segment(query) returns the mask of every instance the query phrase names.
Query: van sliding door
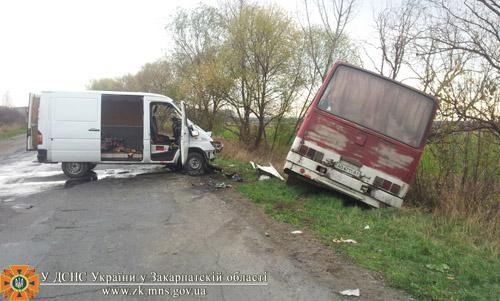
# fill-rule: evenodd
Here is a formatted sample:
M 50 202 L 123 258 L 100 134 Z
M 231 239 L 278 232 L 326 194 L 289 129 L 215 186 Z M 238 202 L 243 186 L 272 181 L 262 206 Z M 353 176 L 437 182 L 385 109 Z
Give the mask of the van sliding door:
M 103 94 L 101 108 L 101 161 L 143 161 L 143 135 L 144 129 L 143 96 L 139 95 Z

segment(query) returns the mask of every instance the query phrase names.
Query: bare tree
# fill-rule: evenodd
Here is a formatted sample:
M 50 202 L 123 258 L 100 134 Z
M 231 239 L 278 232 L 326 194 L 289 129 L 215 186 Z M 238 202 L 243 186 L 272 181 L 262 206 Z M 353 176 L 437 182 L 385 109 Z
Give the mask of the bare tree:
M 405 0 L 400 7 L 391 8 L 387 8 L 381 11 L 376 17 L 375 23 L 378 34 L 379 42 L 379 48 L 381 52 L 381 61 L 379 67 L 375 66 L 380 74 L 385 75 L 393 79 L 396 79 L 403 65 L 407 63 L 406 58 L 412 43 L 416 39 L 420 33 L 418 22 L 421 17 L 422 10 L 419 6 L 417 0 Z
M 498 67 L 499 51 L 498 26 L 498 4 L 479 0 L 472 3 L 468 1 L 461 5 L 456 1 L 441 1 L 429 0 L 428 21 L 424 32 L 413 43 L 417 55 L 410 66 L 424 66 L 424 68 L 411 67 L 422 84 L 425 91 L 438 96 L 441 102 L 439 113 L 439 118 L 447 121 L 441 123 L 439 127 L 435 127 L 435 136 L 443 137 L 449 133 L 480 130 L 488 130 L 500 138 L 500 92 L 498 88 L 500 84 L 500 75 Z M 496 29 L 493 20 L 497 18 Z
M 9 91 L 5 91 L 2 97 L 2 106 L 9 107 L 9 108 L 12 107 L 12 100 Z
M 303 73 L 306 78 L 306 88 L 300 96 L 301 100 L 297 108 L 296 121 L 294 125 L 292 133 L 288 139 L 288 143 L 295 136 L 295 132 L 303 118 L 319 86 L 325 79 L 330 68 L 336 60 L 340 60 L 356 64 L 360 64 L 361 60 L 357 49 L 345 32 L 348 24 L 352 19 L 354 15 L 356 0 L 303 0 L 304 5 L 305 19 L 301 24 L 303 34 L 303 43 L 304 47 L 303 56 Z M 312 23 L 313 14 L 318 14 L 320 17 L 320 23 Z
M 212 129 L 216 114 L 225 102 L 223 96 L 230 83 L 221 60 L 221 55 L 223 39 L 226 35 L 222 16 L 217 8 L 204 5 L 191 10 L 178 10 L 173 23 L 169 26 L 174 35 L 175 45 L 175 52 L 173 56 L 177 62 L 180 90 L 182 98 L 198 111 L 197 121 L 207 128 Z
M 226 43 L 227 67 L 234 79 L 235 85 L 227 97 L 229 103 L 236 112 L 240 127 L 240 139 L 247 140 L 250 136 L 250 117 L 255 115 L 257 123 L 255 133 L 253 137 L 254 146 L 258 147 L 266 136 L 266 128 L 270 123 L 281 119 L 289 109 L 297 94 L 303 86 L 301 56 L 297 55 L 300 51 L 300 32 L 291 19 L 281 9 L 272 6 L 266 7 L 251 5 L 238 5 L 232 9 L 228 21 L 228 39 Z
M 356 0 L 304 0 L 306 23 L 302 28 L 307 37 L 307 48 L 313 64 L 314 68 L 316 74 L 320 75 L 322 82 L 325 78 L 328 71 L 335 59 L 342 58 L 339 54 L 340 44 L 344 44 L 347 37 L 345 33 L 346 26 L 352 19 Z M 321 26 L 311 23 L 311 17 L 313 10 L 320 15 L 321 22 Z
M 436 13 L 434 17 L 435 24 L 433 28 L 432 35 L 426 38 L 436 41 L 436 45 L 435 52 L 446 52 L 454 50 L 462 51 L 472 53 L 482 58 L 497 71 L 500 71 L 500 4 L 494 0 L 468 0 L 464 1 L 450 0 L 431 0 L 430 3 L 434 6 Z

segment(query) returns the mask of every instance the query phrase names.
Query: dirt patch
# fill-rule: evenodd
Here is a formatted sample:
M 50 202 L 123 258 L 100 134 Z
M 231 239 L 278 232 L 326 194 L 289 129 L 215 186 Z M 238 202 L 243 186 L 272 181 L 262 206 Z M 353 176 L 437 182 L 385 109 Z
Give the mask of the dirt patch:
M 12 137 L 3 139 L 0 139 L 0 158 L 2 158 L 24 151 L 24 141 L 26 136 L 23 134 Z

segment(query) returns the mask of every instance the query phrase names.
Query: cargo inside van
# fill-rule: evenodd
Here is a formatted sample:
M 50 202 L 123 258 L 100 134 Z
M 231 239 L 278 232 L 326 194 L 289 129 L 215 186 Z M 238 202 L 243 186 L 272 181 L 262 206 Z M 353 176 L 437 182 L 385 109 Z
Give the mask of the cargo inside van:
M 101 104 L 101 160 L 106 161 L 142 161 L 143 157 L 143 135 L 144 131 L 143 96 L 131 95 L 121 95 L 103 94 Z

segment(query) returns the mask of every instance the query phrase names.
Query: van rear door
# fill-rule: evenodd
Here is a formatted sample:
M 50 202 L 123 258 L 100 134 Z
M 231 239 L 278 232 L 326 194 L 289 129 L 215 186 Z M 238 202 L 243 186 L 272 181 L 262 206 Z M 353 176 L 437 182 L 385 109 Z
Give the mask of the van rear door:
M 39 143 L 38 138 L 38 121 L 40 102 L 40 95 L 32 94 L 30 92 L 29 99 L 28 113 L 27 122 L 27 129 L 26 146 L 26 150 L 29 151 L 36 150 Z
M 188 126 L 187 121 L 187 116 L 186 112 L 185 103 L 181 101 L 181 106 L 182 122 L 180 143 L 181 153 L 181 163 L 183 167 L 185 163 L 186 163 L 188 155 L 189 147 L 189 141 L 190 135 Z

